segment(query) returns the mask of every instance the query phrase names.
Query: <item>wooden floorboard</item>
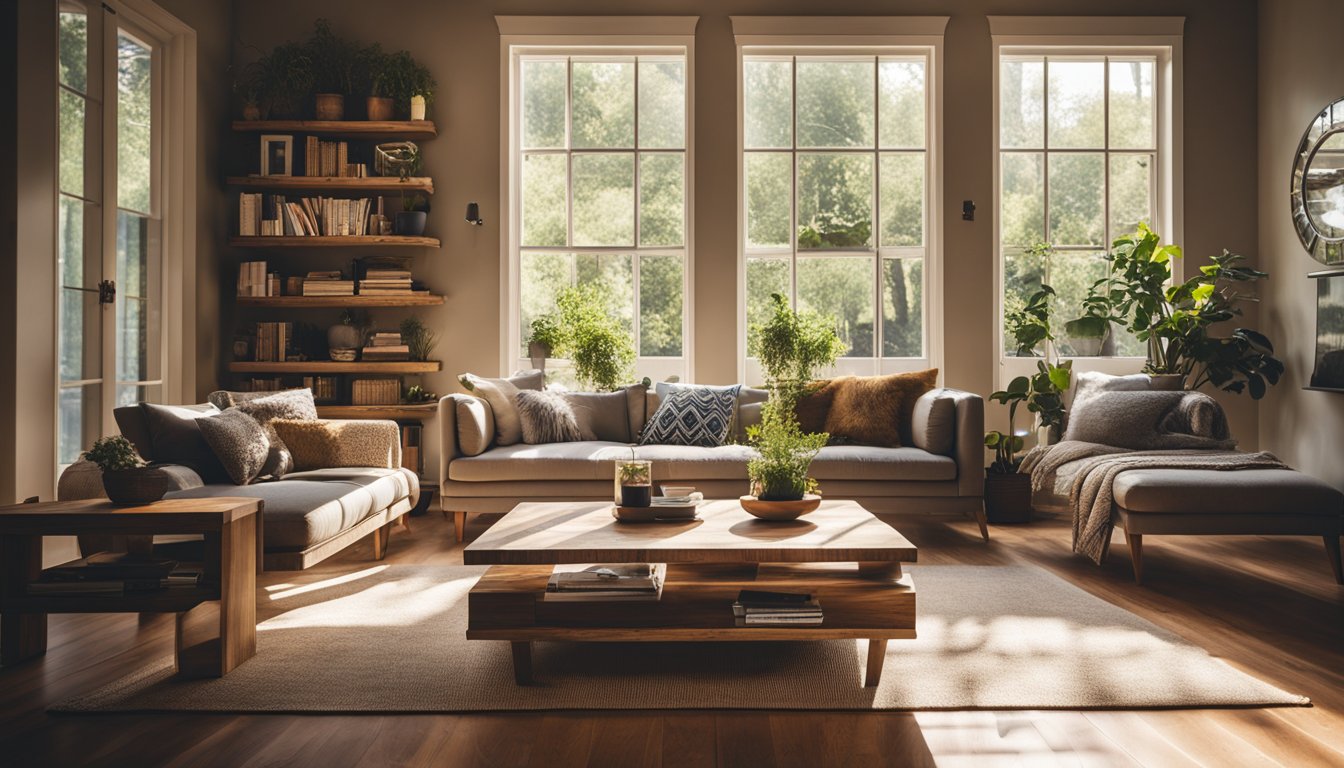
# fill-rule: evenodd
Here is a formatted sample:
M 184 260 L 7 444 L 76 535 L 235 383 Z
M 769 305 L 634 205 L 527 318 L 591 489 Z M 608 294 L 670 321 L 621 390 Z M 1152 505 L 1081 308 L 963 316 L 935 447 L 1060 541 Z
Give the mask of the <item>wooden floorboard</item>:
M 824 766 L 829 765 L 1344 766 L 1344 588 L 1333 583 L 1319 538 L 1146 537 L 1144 586 L 1134 586 L 1122 541 L 1102 567 L 1070 553 L 1068 521 L 1053 516 L 1025 526 L 996 526 L 987 545 L 966 521 L 942 516 L 888 518 L 918 547 L 921 564 L 1037 565 L 1208 650 L 1233 666 L 1283 688 L 1312 697 L 1312 708 L 1057 712 L 770 712 L 492 713 L 471 715 L 327 716 L 196 714 L 75 716 L 47 714 L 47 706 L 98 687 L 172 655 L 172 621 L 167 617 L 138 618 L 131 615 L 52 616 L 48 652 L 41 658 L 0 672 L 0 764 L 7 766 L 436 766 Z M 265 573 L 259 580 L 258 618 L 276 615 L 267 595 L 337 577 L 353 578 L 382 564 L 461 564 L 461 546 L 453 544 L 452 521 L 433 514 L 412 520 L 412 532 L 394 531 L 385 562 L 375 563 L 368 540 L 306 572 Z M 466 528 L 469 541 L 498 517 L 474 515 Z

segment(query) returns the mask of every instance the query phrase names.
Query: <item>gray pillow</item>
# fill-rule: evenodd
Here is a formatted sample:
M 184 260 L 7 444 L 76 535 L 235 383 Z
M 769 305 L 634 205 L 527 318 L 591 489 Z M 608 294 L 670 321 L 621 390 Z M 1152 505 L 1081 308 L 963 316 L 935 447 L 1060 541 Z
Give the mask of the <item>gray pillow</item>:
M 228 481 L 229 475 L 224 467 L 202 435 L 198 421 L 216 416 L 221 412 L 213 408 L 206 411 L 141 402 L 140 407 L 143 413 L 153 455 L 156 461 L 179 464 L 191 468 L 207 483 L 223 483 Z
M 1065 440 L 1093 443 L 1134 450 L 1204 449 L 1226 450 L 1234 447 L 1221 406 L 1208 395 L 1198 392 L 1174 391 L 1105 391 L 1095 393 L 1077 402 L 1071 419 L 1064 436 Z
M 936 455 L 951 455 L 955 442 L 956 403 L 944 388 L 937 388 L 925 393 L 916 401 L 912 414 L 912 441 L 914 446 Z
M 476 456 L 487 450 L 495 437 L 495 429 L 492 411 L 483 399 L 476 397 L 455 398 L 455 409 L 458 440 L 458 447 L 462 454 L 468 456 Z
M 208 402 L 222 410 L 235 406 L 241 403 L 276 395 L 303 392 L 308 392 L 309 399 L 312 400 L 312 392 L 310 388 L 293 388 L 284 390 L 258 391 L 231 391 L 221 390 L 213 392 L 207 397 Z M 312 418 L 316 418 L 315 407 Z
M 236 485 L 248 485 L 261 474 L 269 456 L 271 446 L 265 430 L 255 419 L 237 408 L 231 408 L 214 417 L 199 421 L 200 430 L 205 440 L 222 464 L 232 482 Z
M 559 393 L 571 408 L 583 440 L 605 441 L 627 443 L 631 442 L 629 418 L 629 397 L 627 391 L 623 389 L 612 392 L 569 392 Z
M 571 405 L 564 393 L 523 390 L 518 392 L 516 403 L 523 443 L 531 445 L 584 440 Z
M 671 393 L 664 399 L 647 424 L 639 445 L 659 444 L 708 447 L 722 446 L 730 432 L 732 415 L 737 395 L 736 386 L 727 390 L 704 387 L 694 387 Z
M 233 407 L 254 418 L 265 431 L 269 444 L 270 454 L 260 474 L 278 479 L 295 468 L 291 453 L 269 422 L 277 419 L 298 420 L 314 420 L 318 417 L 311 389 L 292 389 L 273 393 L 237 402 Z

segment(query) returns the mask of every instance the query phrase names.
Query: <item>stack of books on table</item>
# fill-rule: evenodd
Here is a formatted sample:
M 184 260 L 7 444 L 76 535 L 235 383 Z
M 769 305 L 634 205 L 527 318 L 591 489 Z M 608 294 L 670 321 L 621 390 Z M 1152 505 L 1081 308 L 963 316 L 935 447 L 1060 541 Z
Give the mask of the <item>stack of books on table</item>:
M 43 571 L 39 580 L 28 585 L 28 594 L 39 595 L 76 594 L 120 594 L 128 592 L 149 592 L 178 587 L 196 587 L 200 582 L 200 569 L 181 566 L 177 561 L 150 558 L 122 553 L 102 552 Z
M 409 346 L 403 343 L 400 332 L 396 331 L 376 331 L 371 336 L 368 343 L 361 352 L 361 358 L 366 361 L 405 361 L 409 359 Z
M 736 626 L 744 627 L 820 626 L 823 622 L 821 605 L 809 594 L 786 593 L 756 590 L 742 590 L 733 606 Z
M 342 279 L 343 275 L 339 270 L 331 271 L 309 271 L 303 281 L 302 289 L 304 296 L 354 296 L 354 281 Z
M 660 599 L 667 566 L 661 563 L 622 563 L 594 565 L 583 567 L 579 570 L 571 570 L 565 566 L 558 566 L 548 581 L 546 592 L 542 598 L 546 601 L 589 602 L 612 602 L 619 601 L 642 602 L 654 602 Z
M 370 268 L 366 270 L 363 278 L 359 282 L 359 294 L 364 295 L 411 295 L 413 291 L 413 283 L 411 273 L 407 270 Z

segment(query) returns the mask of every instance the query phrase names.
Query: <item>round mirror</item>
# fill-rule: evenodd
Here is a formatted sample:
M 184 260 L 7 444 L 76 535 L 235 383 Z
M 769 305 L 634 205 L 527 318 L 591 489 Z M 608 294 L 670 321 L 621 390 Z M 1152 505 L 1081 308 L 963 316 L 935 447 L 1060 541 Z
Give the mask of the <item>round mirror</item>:
M 1309 125 L 1298 148 L 1293 171 L 1291 200 L 1295 228 L 1305 248 L 1317 261 L 1333 265 L 1344 264 L 1344 99 L 1326 107 Z

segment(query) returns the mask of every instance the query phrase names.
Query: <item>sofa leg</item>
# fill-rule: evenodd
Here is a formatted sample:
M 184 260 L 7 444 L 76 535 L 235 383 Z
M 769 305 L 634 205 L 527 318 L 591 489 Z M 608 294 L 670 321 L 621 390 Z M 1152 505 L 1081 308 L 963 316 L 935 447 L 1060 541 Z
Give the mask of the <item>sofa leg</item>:
M 453 511 L 454 519 L 455 541 L 459 543 L 463 542 L 464 536 L 466 517 L 466 512 L 462 510 Z
M 390 522 L 374 530 L 373 535 L 373 542 L 374 556 L 376 560 L 382 560 L 386 557 L 391 530 L 394 523 Z
M 983 541 L 988 542 L 990 538 L 987 525 L 987 516 L 984 503 L 983 502 L 973 510 L 972 516 L 978 524 Z
M 1142 534 L 1131 534 L 1126 531 L 1126 538 L 1132 564 L 1134 577 L 1136 584 L 1142 584 Z
M 1341 559 L 1341 539 L 1340 535 L 1324 535 L 1323 538 L 1327 555 L 1331 565 L 1335 579 L 1338 584 L 1344 585 L 1344 564 Z

